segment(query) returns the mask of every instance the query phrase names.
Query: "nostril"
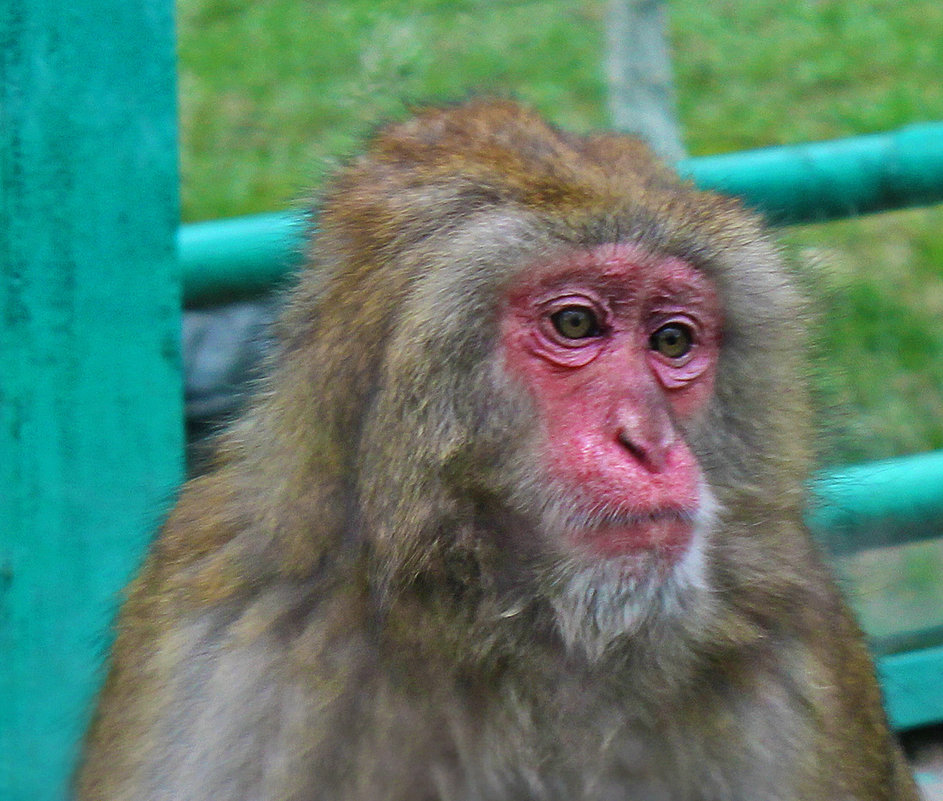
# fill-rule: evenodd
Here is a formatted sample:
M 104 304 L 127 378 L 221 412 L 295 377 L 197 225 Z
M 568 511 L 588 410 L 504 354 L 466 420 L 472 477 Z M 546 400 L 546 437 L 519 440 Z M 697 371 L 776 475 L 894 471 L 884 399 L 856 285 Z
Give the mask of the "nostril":
M 665 468 L 670 443 L 664 441 L 664 438 L 656 437 L 633 436 L 630 432 L 623 428 L 618 431 L 617 440 L 638 462 L 650 471 L 659 472 Z
M 625 447 L 630 453 L 640 459 L 645 458 L 645 449 L 634 441 L 623 429 L 618 432 L 617 438 L 621 445 Z

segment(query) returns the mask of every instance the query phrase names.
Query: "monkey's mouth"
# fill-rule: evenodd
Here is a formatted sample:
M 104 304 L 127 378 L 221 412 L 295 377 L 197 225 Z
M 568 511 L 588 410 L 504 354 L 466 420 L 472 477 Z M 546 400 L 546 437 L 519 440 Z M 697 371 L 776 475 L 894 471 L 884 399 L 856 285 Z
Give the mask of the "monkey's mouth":
M 653 552 L 670 562 L 677 560 L 687 551 L 693 539 L 695 525 L 693 512 L 681 509 L 667 509 L 638 514 L 616 514 L 597 517 L 574 529 L 573 538 L 579 546 L 606 558 L 642 552 Z

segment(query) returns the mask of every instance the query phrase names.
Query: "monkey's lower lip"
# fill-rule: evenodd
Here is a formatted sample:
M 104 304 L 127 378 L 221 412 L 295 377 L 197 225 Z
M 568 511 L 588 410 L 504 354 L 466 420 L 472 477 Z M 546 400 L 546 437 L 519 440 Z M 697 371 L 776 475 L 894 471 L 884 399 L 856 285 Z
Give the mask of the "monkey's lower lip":
M 588 529 L 584 529 L 577 534 L 578 543 L 601 555 L 608 557 L 621 556 L 642 551 L 655 551 L 669 560 L 679 558 L 687 549 L 693 538 L 693 522 L 681 514 L 672 513 L 657 515 L 636 521 L 607 523 Z

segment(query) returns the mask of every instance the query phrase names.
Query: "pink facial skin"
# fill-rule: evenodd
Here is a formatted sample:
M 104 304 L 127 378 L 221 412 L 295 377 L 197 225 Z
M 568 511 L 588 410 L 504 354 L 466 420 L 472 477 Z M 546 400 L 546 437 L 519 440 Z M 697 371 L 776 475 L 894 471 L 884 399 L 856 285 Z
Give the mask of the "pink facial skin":
M 501 320 L 501 338 L 505 367 L 531 391 L 546 439 L 550 473 L 560 485 L 571 490 L 578 507 L 575 519 L 586 519 L 586 526 L 570 533 L 573 545 L 606 558 L 655 548 L 670 560 L 679 559 L 690 543 L 699 502 L 700 469 L 677 426 L 704 406 L 712 391 L 723 324 L 717 295 L 708 277 L 680 258 L 656 256 L 635 245 L 618 243 L 576 251 L 555 262 L 526 271 L 508 290 Z M 561 310 L 582 320 L 595 320 L 588 333 L 558 330 Z M 676 340 L 678 330 L 683 334 L 681 347 Z

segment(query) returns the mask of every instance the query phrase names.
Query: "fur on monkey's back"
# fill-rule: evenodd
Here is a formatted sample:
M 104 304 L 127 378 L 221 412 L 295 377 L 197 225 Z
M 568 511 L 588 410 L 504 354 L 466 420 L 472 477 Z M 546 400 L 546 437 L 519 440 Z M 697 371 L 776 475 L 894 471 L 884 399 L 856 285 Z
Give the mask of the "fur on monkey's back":
M 226 799 L 623 798 L 627 789 L 643 799 L 857 797 L 859 787 L 818 776 L 819 757 L 809 757 L 800 781 L 784 773 L 782 758 L 803 750 L 859 765 L 860 788 L 884 781 L 891 799 L 892 752 L 878 734 L 855 751 L 836 744 L 840 730 L 883 731 L 874 683 L 847 680 L 870 670 L 851 624 L 801 529 L 802 484 L 808 468 L 808 417 L 801 377 L 801 305 L 757 221 L 734 201 L 686 187 L 632 138 L 564 135 L 513 102 L 481 101 L 427 111 L 379 131 L 366 153 L 340 173 L 324 198 L 310 261 L 278 327 L 280 344 L 267 380 L 244 417 L 221 439 L 215 467 L 185 487 L 122 612 L 109 676 L 79 782 L 82 799 Z M 412 316 L 428 311 L 416 298 L 463 258 L 469 284 L 488 271 L 486 238 L 509 241 L 518 252 L 556 242 L 580 246 L 630 239 L 713 266 L 722 294 L 731 287 L 723 266 L 757 260 L 744 294 L 765 295 L 764 308 L 726 306 L 731 338 L 756 345 L 729 360 L 713 425 L 697 453 L 718 476 L 720 503 L 738 500 L 727 526 L 735 532 L 769 516 L 786 521 L 778 536 L 758 529 L 751 543 L 728 546 L 743 574 L 718 567 L 727 594 L 702 632 L 676 627 L 677 643 L 656 632 L 593 666 L 561 651 L 548 605 L 536 599 L 521 609 L 501 608 L 504 574 L 494 564 L 499 545 L 474 540 L 476 522 L 432 469 L 463 470 L 462 486 L 479 495 L 494 467 L 475 462 L 474 419 L 438 419 L 438 407 L 458 408 L 489 390 L 470 336 L 458 356 L 433 353 L 399 335 Z M 384 400 L 395 396 L 411 405 L 399 415 L 384 412 Z M 467 359 L 443 378 L 433 360 Z M 843 692 L 846 703 L 830 722 L 820 720 Z M 522 437 L 511 425 L 499 444 L 511 449 Z M 453 249 L 477 236 L 472 255 Z M 729 463 L 711 464 L 719 448 L 729 454 Z M 825 636 L 845 644 L 830 650 Z

